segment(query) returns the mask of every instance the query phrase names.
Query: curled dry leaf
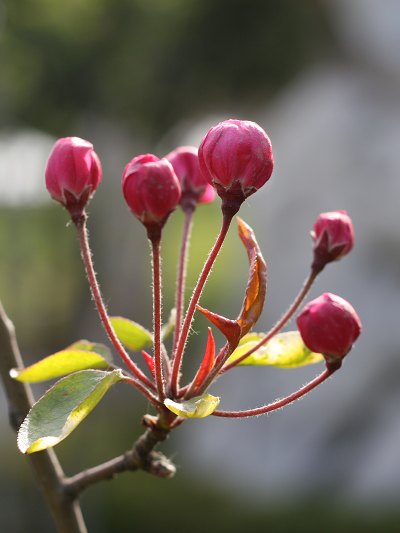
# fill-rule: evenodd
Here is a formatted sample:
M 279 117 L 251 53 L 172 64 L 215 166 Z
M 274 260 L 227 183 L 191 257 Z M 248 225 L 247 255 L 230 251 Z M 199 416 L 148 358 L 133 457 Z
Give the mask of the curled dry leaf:
M 239 235 L 247 251 L 250 265 L 250 271 L 244 299 L 241 310 L 237 319 L 232 320 L 212 312 L 197 305 L 197 309 L 212 323 L 221 331 L 228 341 L 230 350 L 235 350 L 240 340 L 253 326 L 257 321 L 262 311 L 265 301 L 267 282 L 267 268 L 254 234 L 253 230 L 239 217 L 237 218 Z
M 241 329 L 240 337 L 243 337 L 254 325 L 257 321 L 263 309 L 266 295 L 267 281 L 267 268 L 254 234 L 253 230 L 241 218 L 237 217 L 239 235 L 247 251 L 250 265 L 250 271 L 244 301 L 239 315 L 237 321 Z
M 240 326 L 236 320 L 231 320 L 227 318 L 212 312 L 198 305 L 197 304 L 197 309 L 213 324 L 217 327 L 226 338 L 228 342 L 232 349 L 235 349 L 239 342 L 241 334 L 241 330 Z

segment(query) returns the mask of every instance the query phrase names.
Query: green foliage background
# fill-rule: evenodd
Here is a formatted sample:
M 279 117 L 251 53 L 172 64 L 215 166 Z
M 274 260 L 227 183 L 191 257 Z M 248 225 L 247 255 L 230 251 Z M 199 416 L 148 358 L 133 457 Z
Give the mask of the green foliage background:
M 327 29 L 318 2 L 239 0 L 72 0 L 65 2 L 50 0 L 2 0 L 3 27 L 0 38 L 1 83 L 0 88 L 0 125 L 29 124 L 59 135 L 66 132 L 83 113 L 93 113 L 113 117 L 142 132 L 157 137 L 185 115 L 241 105 L 248 108 L 269 97 L 306 64 L 317 57 L 327 42 Z

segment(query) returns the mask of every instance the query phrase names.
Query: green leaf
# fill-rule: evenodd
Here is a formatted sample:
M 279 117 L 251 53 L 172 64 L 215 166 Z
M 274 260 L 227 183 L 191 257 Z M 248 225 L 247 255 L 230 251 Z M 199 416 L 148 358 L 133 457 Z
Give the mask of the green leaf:
M 305 345 L 298 331 L 291 331 L 278 334 L 275 336 L 263 346 L 238 364 L 238 365 L 249 365 L 253 366 L 260 365 L 270 365 L 285 368 L 294 368 L 319 362 L 325 359 L 323 355 L 310 351 Z M 248 351 L 255 347 L 266 334 L 254 333 L 250 333 L 243 338 L 237 348 L 228 359 L 227 364 L 231 363 L 238 359 Z
M 120 369 L 109 372 L 94 370 L 83 370 L 61 379 L 40 398 L 33 406 L 22 424 L 18 433 L 18 447 L 22 453 L 31 453 L 46 449 L 54 446 L 67 437 L 94 408 L 113 384 L 124 378 Z
M 94 352 L 102 356 L 105 360 L 111 364 L 113 364 L 113 359 L 111 351 L 109 347 L 101 343 L 96 343 L 86 340 L 80 340 L 75 342 L 66 348 L 66 350 L 80 350 L 90 352 Z
M 221 398 L 208 394 L 204 394 L 201 396 L 195 397 L 189 400 L 179 403 L 169 399 L 165 399 L 164 402 L 165 406 L 172 412 L 177 415 L 186 418 L 203 418 L 212 414 L 218 406 Z
M 153 334 L 146 329 L 132 320 L 122 317 L 111 317 L 110 320 L 117 336 L 122 344 L 128 349 L 134 351 L 139 351 L 153 345 Z
M 51 379 L 70 374 L 77 371 L 89 369 L 107 369 L 110 365 L 111 356 L 110 352 L 106 346 L 83 340 L 73 344 L 64 350 L 48 356 L 24 369 L 11 369 L 10 372 L 11 377 L 21 382 L 35 383 Z

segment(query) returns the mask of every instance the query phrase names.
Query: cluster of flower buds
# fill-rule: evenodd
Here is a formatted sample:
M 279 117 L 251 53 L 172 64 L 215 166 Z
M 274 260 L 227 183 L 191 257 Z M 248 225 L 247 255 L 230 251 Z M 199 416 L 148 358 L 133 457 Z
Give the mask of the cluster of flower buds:
M 160 243 L 162 229 L 171 214 L 179 204 L 187 217 L 191 216 L 197 204 L 212 202 L 216 190 L 222 201 L 223 226 L 200 275 L 184 320 L 182 316 L 185 272 L 185 245 L 181 250 L 180 264 L 182 269 L 178 276 L 176 305 L 178 317 L 169 370 L 170 382 L 165 386 L 160 342 L 161 322 L 161 298 L 160 293 L 154 311 L 156 317 L 154 339 L 154 378 L 159 401 L 164 402 L 166 390 L 170 391 L 175 401 L 184 394 L 179 390 L 180 364 L 191 324 L 200 296 L 231 222 L 244 200 L 258 190 L 270 179 L 274 165 L 271 143 L 265 131 L 252 121 L 226 120 L 211 128 L 203 139 L 197 152 L 196 148 L 188 146 L 177 148 L 161 159 L 149 153 L 135 157 L 125 167 L 122 178 L 122 189 L 125 200 L 131 211 L 145 227 L 153 246 L 153 253 L 160 253 L 154 243 Z M 85 217 L 84 208 L 101 181 L 101 165 L 91 143 L 75 137 L 58 140 L 48 160 L 46 171 L 46 184 L 51 196 L 68 210 L 74 222 Z M 361 332 L 361 322 L 352 306 L 340 297 L 326 293 L 308 304 L 297 318 L 298 329 L 305 345 L 312 351 L 324 355 L 328 371 L 335 371 Z M 313 259 L 310 275 L 302 291 L 277 326 L 256 345 L 261 347 L 286 324 L 296 311 L 318 273 L 330 262 L 340 259 L 352 250 L 354 243 L 353 222 L 344 210 L 319 214 L 311 233 L 313 244 Z M 252 230 L 241 222 L 241 238 L 246 247 L 251 265 L 251 272 L 242 311 L 235 322 L 207 311 L 211 321 L 230 337 L 235 336 L 236 342 L 229 342 L 233 351 L 242 336 L 250 330 L 261 314 L 265 293 L 265 271 L 263 260 Z M 207 364 L 202 369 L 202 383 L 210 384 L 222 372 L 230 354 L 224 349 L 217 358 L 211 349 Z M 153 266 L 155 292 L 161 291 L 159 257 Z M 101 311 L 106 329 L 110 331 L 105 312 Z M 81 254 L 88 263 L 91 255 L 87 251 Z M 188 394 L 198 388 L 187 386 Z M 187 244 L 189 234 L 184 234 Z M 240 356 L 241 361 L 249 354 Z M 139 380 L 144 377 L 138 372 Z M 89 280 L 95 277 L 89 273 Z M 243 329 L 243 321 L 248 326 Z
M 273 157 L 271 143 L 265 131 L 252 121 L 227 120 L 211 128 L 201 143 L 198 155 L 195 147 L 186 146 L 177 148 L 161 159 L 151 154 L 140 155 L 134 158 L 126 165 L 122 179 L 122 187 L 125 200 L 132 211 L 144 225 L 155 224 L 162 226 L 179 203 L 185 209 L 193 209 L 197 203 L 210 203 L 214 198 L 214 188 L 222 199 L 223 209 L 233 215 L 239 208 L 242 202 L 266 183 L 271 176 L 273 168 Z M 71 212 L 82 211 L 101 181 L 101 166 L 92 144 L 76 137 L 69 137 L 58 140 L 49 158 L 46 170 L 46 185 L 52 197 L 59 202 Z

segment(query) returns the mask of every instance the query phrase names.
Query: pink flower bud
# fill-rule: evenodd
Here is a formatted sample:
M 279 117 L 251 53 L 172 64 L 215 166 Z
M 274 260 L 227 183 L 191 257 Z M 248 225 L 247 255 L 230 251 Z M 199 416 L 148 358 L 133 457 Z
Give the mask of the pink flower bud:
M 181 188 L 172 166 L 166 159 L 160 159 L 150 153 L 133 158 L 126 166 L 123 174 L 122 183 L 123 193 L 125 200 L 133 213 L 146 227 L 150 238 L 149 231 L 155 231 L 157 236 L 165 223 L 168 217 L 178 204 L 181 196 Z
M 171 163 L 178 178 L 182 189 L 182 194 L 180 203 L 184 210 L 187 208 L 193 209 L 197 203 L 209 203 L 213 201 L 215 193 L 213 188 L 208 182 L 201 172 L 196 148 L 189 146 L 186 146 L 177 148 L 164 157 Z
M 215 198 L 215 191 L 213 186 L 209 183 L 207 183 L 204 193 L 199 200 L 199 203 L 202 204 L 211 203 Z
M 75 137 L 66 137 L 58 140 L 55 144 L 48 160 L 45 173 L 46 187 L 53 199 L 59 202 L 70 212 L 71 216 L 79 216 L 97 188 L 101 180 L 102 173 L 100 161 L 93 149 L 93 145 L 88 141 Z
M 312 266 L 314 270 L 318 271 L 322 270 L 327 263 L 341 258 L 352 250 L 354 243 L 354 233 L 352 221 L 345 211 L 340 210 L 331 212 L 321 213 L 315 223 L 311 235 L 313 242 L 314 261 Z
M 266 183 L 270 177 L 273 169 L 273 157 L 271 144 L 269 138 L 262 128 L 253 122 L 236 120 L 231 119 L 220 123 L 210 129 L 202 141 L 199 150 L 199 159 L 200 167 L 205 177 L 216 189 L 223 202 L 222 204 L 223 210 L 233 214 L 238 211 L 242 202 Z
M 323 354 L 328 365 L 336 365 L 340 366 L 342 359 L 349 351 L 361 332 L 362 327 L 361 322 L 356 312 L 349 302 L 338 296 L 330 293 L 324 293 L 319 297 L 308 303 L 301 312 L 296 320 L 299 331 L 304 342 L 308 348 L 314 352 Z

